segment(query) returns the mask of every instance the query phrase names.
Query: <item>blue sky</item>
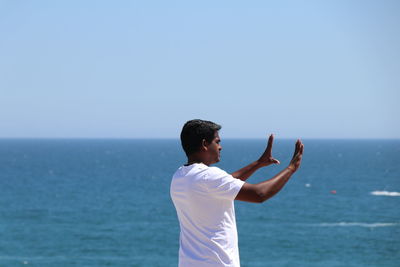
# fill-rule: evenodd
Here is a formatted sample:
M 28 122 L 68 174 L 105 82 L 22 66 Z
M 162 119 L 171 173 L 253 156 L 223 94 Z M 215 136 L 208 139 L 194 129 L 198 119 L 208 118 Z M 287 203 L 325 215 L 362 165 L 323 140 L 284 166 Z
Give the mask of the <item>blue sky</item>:
M 0 0 L 0 137 L 177 138 L 184 122 L 195 117 L 222 123 L 222 137 L 261 138 L 272 132 L 281 138 L 400 138 L 399 104 L 400 72 L 400 1 L 166 1 L 46 1 Z

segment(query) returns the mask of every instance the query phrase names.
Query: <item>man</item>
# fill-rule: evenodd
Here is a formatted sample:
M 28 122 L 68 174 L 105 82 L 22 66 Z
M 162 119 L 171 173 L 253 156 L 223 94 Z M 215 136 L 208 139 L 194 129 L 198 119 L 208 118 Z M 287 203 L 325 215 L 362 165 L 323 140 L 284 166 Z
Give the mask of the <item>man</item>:
M 244 182 L 258 169 L 273 164 L 279 164 L 279 161 L 272 157 L 273 134 L 269 138 L 267 148 L 260 158 L 247 166 L 231 174 L 210 165 L 220 161 L 221 141 L 218 132 L 222 126 L 209 121 L 197 120 L 190 120 L 184 126 L 181 133 L 181 142 L 188 159 L 188 163 L 179 168 L 174 175 L 171 184 L 170 193 L 177 212 L 180 225 L 179 267 L 223 266 L 236 267 L 240 266 L 237 232 L 233 200 L 261 203 L 279 192 L 300 165 L 304 147 L 300 140 L 296 142 L 294 155 L 288 167 L 272 178 L 257 184 L 252 184 Z

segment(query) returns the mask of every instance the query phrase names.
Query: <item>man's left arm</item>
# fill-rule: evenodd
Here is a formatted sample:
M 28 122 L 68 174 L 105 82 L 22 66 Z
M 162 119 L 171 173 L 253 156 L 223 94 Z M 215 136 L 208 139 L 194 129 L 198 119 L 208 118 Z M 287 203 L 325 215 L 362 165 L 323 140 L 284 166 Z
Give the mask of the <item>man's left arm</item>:
M 243 181 L 246 181 L 254 172 L 260 168 L 268 166 L 272 164 L 280 164 L 280 162 L 276 159 L 272 157 L 272 146 L 274 137 L 272 133 L 269 137 L 267 147 L 264 152 L 259 159 L 255 161 L 235 172 L 231 173 L 232 176 L 239 179 Z

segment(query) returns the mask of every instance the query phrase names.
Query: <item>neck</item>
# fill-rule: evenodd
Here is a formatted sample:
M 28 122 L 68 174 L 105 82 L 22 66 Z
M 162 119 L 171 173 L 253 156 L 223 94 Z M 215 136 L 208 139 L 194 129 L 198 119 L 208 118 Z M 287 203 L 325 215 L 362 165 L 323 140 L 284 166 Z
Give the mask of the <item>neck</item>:
M 193 155 L 188 157 L 188 161 L 186 165 L 187 166 L 188 166 L 195 163 L 202 163 L 208 166 L 209 166 L 209 165 L 206 160 L 202 157 L 201 157 L 198 155 Z

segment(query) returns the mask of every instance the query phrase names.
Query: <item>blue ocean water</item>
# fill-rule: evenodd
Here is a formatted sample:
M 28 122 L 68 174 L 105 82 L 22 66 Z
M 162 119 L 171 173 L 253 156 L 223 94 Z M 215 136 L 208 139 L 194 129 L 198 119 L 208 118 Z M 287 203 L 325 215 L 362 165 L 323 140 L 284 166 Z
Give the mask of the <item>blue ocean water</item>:
M 172 173 L 186 161 L 178 140 L 56 140 L 2 139 L 0 143 L 0 266 L 177 266 L 179 227 L 175 211 L 169 196 L 169 186 Z M 238 226 L 241 266 L 400 266 L 400 140 L 304 140 L 305 154 L 301 168 L 278 195 L 263 204 L 235 203 Z M 230 172 L 240 168 L 258 157 L 265 147 L 266 140 L 222 140 L 222 159 L 218 166 Z M 295 140 L 275 140 L 274 155 L 282 164 L 261 169 L 248 181 L 255 183 L 271 177 L 288 164 L 292 154 Z

